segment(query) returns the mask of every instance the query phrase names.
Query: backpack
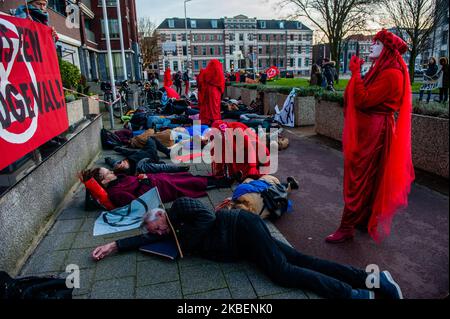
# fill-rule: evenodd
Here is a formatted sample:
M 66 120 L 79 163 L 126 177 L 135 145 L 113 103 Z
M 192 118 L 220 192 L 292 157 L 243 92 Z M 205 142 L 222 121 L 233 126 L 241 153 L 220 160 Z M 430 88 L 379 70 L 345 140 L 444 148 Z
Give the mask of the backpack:
M 14 279 L 9 276 L 6 272 L 0 271 L 0 299 L 36 299 L 40 300 L 43 299 L 72 299 L 73 288 L 67 288 L 65 279 L 63 279 L 52 277 L 43 277 L 31 276 Z
M 106 150 L 111 149 L 112 149 L 117 146 L 123 146 L 123 144 L 119 137 L 115 134 L 114 133 L 103 128 L 101 130 L 101 140 L 102 148 Z
M 268 188 L 261 193 L 262 198 L 264 203 L 263 208 L 261 212 L 266 208 L 271 212 L 269 217 L 275 219 L 280 217 L 287 211 L 289 206 L 288 195 L 287 190 L 285 186 L 281 184 L 273 184 Z

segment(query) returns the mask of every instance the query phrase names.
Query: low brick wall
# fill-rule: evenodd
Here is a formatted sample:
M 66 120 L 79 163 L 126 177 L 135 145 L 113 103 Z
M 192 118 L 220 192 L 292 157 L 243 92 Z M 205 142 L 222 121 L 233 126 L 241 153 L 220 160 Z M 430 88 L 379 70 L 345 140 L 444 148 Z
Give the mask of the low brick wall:
M 41 163 L 11 189 L 0 197 L 0 243 L 0 269 L 15 277 L 26 259 L 47 230 L 53 223 L 60 208 L 67 196 L 71 196 L 70 190 L 79 182 L 76 173 L 85 168 L 97 156 L 101 149 L 100 132 L 102 125 L 102 116 L 98 116 L 84 127 L 80 127 L 79 131 L 63 146 L 50 157 Z
M 415 167 L 434 174 L 441 176 L 445 178 L 449 178 L 449 120 L 441 118 L 412 114 L 412 130 L 411 134 L 412 142 L 412 151 L 413 163 Z M 317 101 L 315 110 L 316 128 L 317 133 L 342 142 L 342 136 L 344 120 L 342 107 L 337 102 Z

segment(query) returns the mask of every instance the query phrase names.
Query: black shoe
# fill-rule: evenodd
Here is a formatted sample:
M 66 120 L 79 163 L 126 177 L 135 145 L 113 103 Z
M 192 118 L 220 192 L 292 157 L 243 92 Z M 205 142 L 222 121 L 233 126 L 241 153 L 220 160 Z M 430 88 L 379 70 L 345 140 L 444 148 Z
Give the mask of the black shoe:
M 291 176 L 287 178 L 288 185 L 289 183 L 290 185 L 292 190 L 296 190 L 299 189 L 299 185 L 297 180 L 293 177 Z

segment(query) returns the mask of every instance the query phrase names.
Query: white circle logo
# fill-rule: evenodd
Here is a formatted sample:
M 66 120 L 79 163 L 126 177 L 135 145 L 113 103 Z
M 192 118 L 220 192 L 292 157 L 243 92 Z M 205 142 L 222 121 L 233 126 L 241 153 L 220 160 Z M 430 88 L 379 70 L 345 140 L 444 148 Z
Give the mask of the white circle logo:
M 10 83 L 9 78 L 15 63 L 17 55 L 19 54 L 24 58 L 23 46 L 20 45 L 19 33 L 15 25 L 8 21 L 0 18 L 0 25 L 3 25 L 8 30 L 13 32 L 18 38 L 11 38 L 9 43 L 2 37 L 0 41 L 3 41 L 3 49 L 7 48 L 12 42 L 12 47 L 8 48 L 12 51 L 11 60 L 6 63 L 6 68 L 3 62 L 0 62 L 0 93 L 2 96 L 6 96 L 6 88 Z M 37 129 L 38 117 L 39 112 L 37 108 L 37 102 L 33 97 L 32 102 L 35 115 L 32 119 L 28 127 L 22 133 L 13 133 L 0 126 L 0 138 L 12 144 L 23 144 L 30 140 L 34 135 Z M 30 62 L 28 62 L 23 58 L 23 62 L 25 65 L 31 79 L 32 85 L 38 90 L 37 82 L 34 70 Z M 17 101 L 21 101 L 25 106 L 25 98 L 19 93 L 15 94 L 12 94 Z M 0 107 L 0 111 L 3 118 L 8 115 L 2 112 L 8 112 L 8 109 L 5 104 L 4 107 Z

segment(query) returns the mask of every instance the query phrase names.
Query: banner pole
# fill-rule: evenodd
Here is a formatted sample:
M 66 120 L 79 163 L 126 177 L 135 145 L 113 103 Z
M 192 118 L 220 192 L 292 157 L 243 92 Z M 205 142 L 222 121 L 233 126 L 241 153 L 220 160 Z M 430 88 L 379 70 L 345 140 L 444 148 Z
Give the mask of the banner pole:
M 107 13 L 106 0 L 102 0 L 102 4 L 104 23 L 104 27 L 106 39 L 107 48 L 107 52 L 109 67 L 109 73 L 111 84 L 113 95 L 113 102 L 117 97 L 117 93 L 115 83 L 112 55 L 111 48 L 109 28 L 108 17 Z M 114 129 L 114 119 L 113 112 L 114 104 L 110 104 L 110 121 L 111 129 Z

